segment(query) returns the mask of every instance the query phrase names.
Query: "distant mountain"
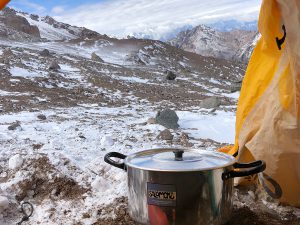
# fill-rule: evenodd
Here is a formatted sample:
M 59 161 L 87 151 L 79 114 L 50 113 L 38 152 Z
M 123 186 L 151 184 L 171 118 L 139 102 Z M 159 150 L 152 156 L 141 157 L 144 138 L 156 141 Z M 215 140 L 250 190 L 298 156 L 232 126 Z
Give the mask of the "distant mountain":
M 229 32 L 234 30 L 253 31 L 257 31 L 257 21 L 252 21 L 248 22 L 235 20 L 228 20 L 224 21 L 219 21 L 212 23 L 205 23 L 203 24 L 214 29 L 218 31 L 225 32 Z M 150 28 L 145 32 L 138 32 L 130 34 L 128 36 L 133 37 L 141 39 L 148 39 L 164 41 L 165 42 L 170 40 L 176 38 L 180 32 L 183 32 L 189 30 L 191 30 L 196 27 L 188 24 L 175 29 L 170 32 L 163 35 L 159 33 L 155 32 L 155 28 Z
M 257 40 L 258 40 L 258 31 L 238 30 L 233 30 L 229 32 L 223 32 L 212 28 L 205 25 L 201 25 L 189 30 L 179 33 L 177 37 L 169 41 L 170 44 L 178 48 L 205 56 L 210 56 L 212 57 L 246 62 L 249 58 Z
M 156 32 L 155 29 L 150 29 L 146 32 L 138 32 L 130 34 L 127 36 L 141 39 L 159 40 L 165 42 L 166 42 L 169 40 L 176 38 L 176 37 L 180 32 L 188 30 L 193 28 L 193 26 L 191 25 L 186 25 L 175 29 L 170 32 L 163 35 Z
M 19 110 L 29 109 L 35 106 L 34 95 L 40 96 L 43 90 L 43 98 L 47 99 L 48 105 L 62 106 L 80 103 L 86 103 L 88 96 L 102 102 L 98 98 L 112 92 L 114 96 L 113 105 L 120 97 L 120 104 L 124 103 L 126 96 L 131 101 L 131 97 L 147 99 L 148 101 L 157 102 L 168 100 L 175 106 L 179 102 L 187 107 L 199 103 L 205 98 L 215 96 L 223 99 L 224 105 L 234 105 L 237 98 L 229 93 L 243 77 L 245 65 L 226 60 L 203 56 L 183 50 L 157 40 L 149 40 L 133 38 L 121 39 L 112 38 L 87 29 L 59 22 L 50 17 L 45 17 L 19 12 L 8 8 L 0 13 L 0 72 L 2 79 L 0 85 L 0 90 L 15 93 L 22 89 L 30 99 L 26 102 L 26 106 L 20 105 Z M 168 81 L 166 76 L 170 70 L 178 77 L 174 82 Z M 22 81 L 16 86 L 12 77 L 18 77 Z M 2 105 L 3 110 L 7 110 L 12 106 L 5 100 L 6 105 Z M 212 40 L 216 37 L 211 30 L 211 35 L 208 39 Z M 77 97 L 81 92 L 82 98 Z M 56 97 L 60 93 L 61 98 Z M 23 104 L 24 100 L 19 103 Z
M 207 23 L 206 25 L 215 29 L 215 30 L 222 31 L 227 31 L 227 32 L 235 30 L 240 30 L 253 31 L 257 31 L 258 27 L 257 26 L 258 22 L 257 20 L 253 21 L 245 21 L 231 20 L 227 20 L 225 21 L 219 21 L 212 23 Z

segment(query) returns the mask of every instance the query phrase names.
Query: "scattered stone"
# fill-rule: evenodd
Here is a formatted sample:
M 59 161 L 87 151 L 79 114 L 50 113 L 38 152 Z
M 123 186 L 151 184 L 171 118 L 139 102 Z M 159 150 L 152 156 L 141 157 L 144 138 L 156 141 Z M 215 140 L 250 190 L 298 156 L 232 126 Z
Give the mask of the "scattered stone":
M 166 71 L 166 79 L 169 80 L 175 80 L 177 76 L 176 77 L 176 73 L 175 75 L 172 71 L 167 70 L 169 71 Z
M 21 156 L 22 155 L 17 154 L 13 156 L 9 159 L 8 165 L 9 169 L 14 170 L 22 166 L 24 160 L 23 159 Z
M 8 65 L 10 64 L 10 62 L 9 58 L 1 57 L 0 59 L 0 63 Z
M 214 108 L 209 112 L 211 113 L 215 113 L 217 109 L 218 108 Z
M 56 61 L 52 61 L 49 67 L 49 70 L 57 71 L 57 70 L 61 69 L 61 68 L 57 62 Z
M 32 14 L 31 13 L 30 18 L 33 20 L 38 21 L 39 17 L 38 15 Z
M 166 129 L 161 132 L 160 133 L 158 136 L 159 139 L 170 141 L 173 140 L 173 136 L 174 137 L 168 129 Z
M 16 122 L 12 124 L 13 125 L 8 126 L 8 130 L 12 130 L 21 129 L 21 126 L 19 121 Z
M 157 123 L 169 129 L 177 129 L 179 127 L 178 123 L 177 123 L 179 119 L 175 111 L 174 110 L 166 109 L 162 111 L 160 111 L 158 112 L 155 119 Z
M 234 83 L 234 84 L 230 86 L 230 92 L 232 93 L 240 91 L 242 86 L 242 83 Z
M 41 114 L 40 114 L 36 117 L 41 120 L 46 120 L 47 118 L 45 115 Z
M 45 57 L 49 57 L 50 55 L 50 53 L 48 49 L 45 49 L 41 51 L 40 54 L 41 56 Z
M 99 62 L 104 62 L 104 60 L 94 52 L 91 54 L 91 60 Z
M 150 118 L 147 120 L 147 124 L 156 124 L 156 119 L 154 118 Z
M 2 56 L 5 57 L 9 57 L 14 55 L 11 49 L 9 48 L 7 48 L 3 51 Z
M 9 201 L 7 197 L 3 196 L 0 196 L 0 213 L 1 213 L 6 209 L 7 209 L 9 205 Z
M 182 133 L 179 138 L 179 140 L 180 144 L 181 144 L 186 147 L 192 147 L 194 144 L 188 141 L 190 140 L 190 139 L 187 133 Z
M 181 137 L 179 137 L 181 142 L 185 142 L 189 141 L 190 138 L 189 138 L 188 134 L 183 132 L 180 136 Z
M 200 107 L 203 108 L 209 109 L 214 108 L 216 108 L 220 106 L 221 104 L 221 100 L 219 98 L 215 97 L 210 97 L 208 98 L 207 98 L 201 101 L 203 102 L 200 103 Z
M 85 219 L 91 218 L 91 215 L 88 213 L 83 213 L 82 218 Z
M 44 145 L 45 144 L 33 144 L 32 146 L 33 150 L 37 150 L 41 149 Z

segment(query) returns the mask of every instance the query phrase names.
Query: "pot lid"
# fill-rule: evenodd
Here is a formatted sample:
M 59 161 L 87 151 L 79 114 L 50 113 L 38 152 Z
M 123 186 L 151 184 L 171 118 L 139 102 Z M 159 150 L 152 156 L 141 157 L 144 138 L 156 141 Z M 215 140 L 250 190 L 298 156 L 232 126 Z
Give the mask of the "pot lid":
M 125 160 L 125 164 L 128 166 L 145 170 L 158 171 L 182 172 L 189 171 L 195 171 L 208 170 L 226 167 L 234 163 L 235 159 L 233 156 L 223 153 L 213 151 L 197 150 L 187 149 L 165 148 L 163 149 L 155 149 L 142 151 L 128 156 Z

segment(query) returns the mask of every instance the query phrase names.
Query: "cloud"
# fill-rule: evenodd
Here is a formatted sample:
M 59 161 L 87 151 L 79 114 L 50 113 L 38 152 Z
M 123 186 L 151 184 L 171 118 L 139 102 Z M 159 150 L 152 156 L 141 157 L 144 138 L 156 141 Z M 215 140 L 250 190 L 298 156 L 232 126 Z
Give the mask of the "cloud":
M 11 3 L 12 4 L 8 5 L 18 9 L 19 8 L 24 8 L 30 12 L 30 13 L 41 14 L 45 14 L 47 11 L 47 9 L 43 6 L 39 4 L 32 2 L 31 2 L 27 0 L 14 0 L 16 1 L 11 1 Z
M 112 0 L 100 3 L 88 5 L 82 5 L 72 10 L 66 11 L 55 18 L 61 21 L 80 26 L 84 26 L 97 31 L 100 33 L 120 37 L 124 37 L 128 35 L 139 34 L 147 34 L 153 38 L 158 39 L 176 29 L 180 29 L 180 27 L 195 26 L 203 23 L 214 22 L 218 20 L 234 19 L 248 21 L 257 19 L 261 0 L 250 0 L 246 1 L 242 0 L 158 0 Z
M 51 12 L 55 14 L 60 14 L 64 12 L 64 8 L 61 6 L 56 6 L 52 8 Z

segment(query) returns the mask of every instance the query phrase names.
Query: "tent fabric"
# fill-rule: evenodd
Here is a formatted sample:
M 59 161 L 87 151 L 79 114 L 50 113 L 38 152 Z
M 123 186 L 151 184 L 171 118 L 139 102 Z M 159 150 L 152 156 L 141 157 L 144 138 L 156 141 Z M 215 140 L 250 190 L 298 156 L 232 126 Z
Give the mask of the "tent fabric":
M 10 0 L 0 0 L 0 9 L 1 11 Z
M 236 122 L 236 132 L 235 145 L 232 147 L 226 147 L 220 150 L 233 155 L 238 151 L 238 160 L 241 162 L 248 162 L 254 159 L 261 159 L 267 162 L 266 176 L 273 180 L 281 187 L 282 193 L 280 201 L 295 206 L 300 207 L 300 28 L 300 1 L 296 0 L 263 0 L 260 13 L 258 26 L 261 34 L 261 38 L 258 42 L 253 52 L 247 68 L 242 87 L 237 109 Z

